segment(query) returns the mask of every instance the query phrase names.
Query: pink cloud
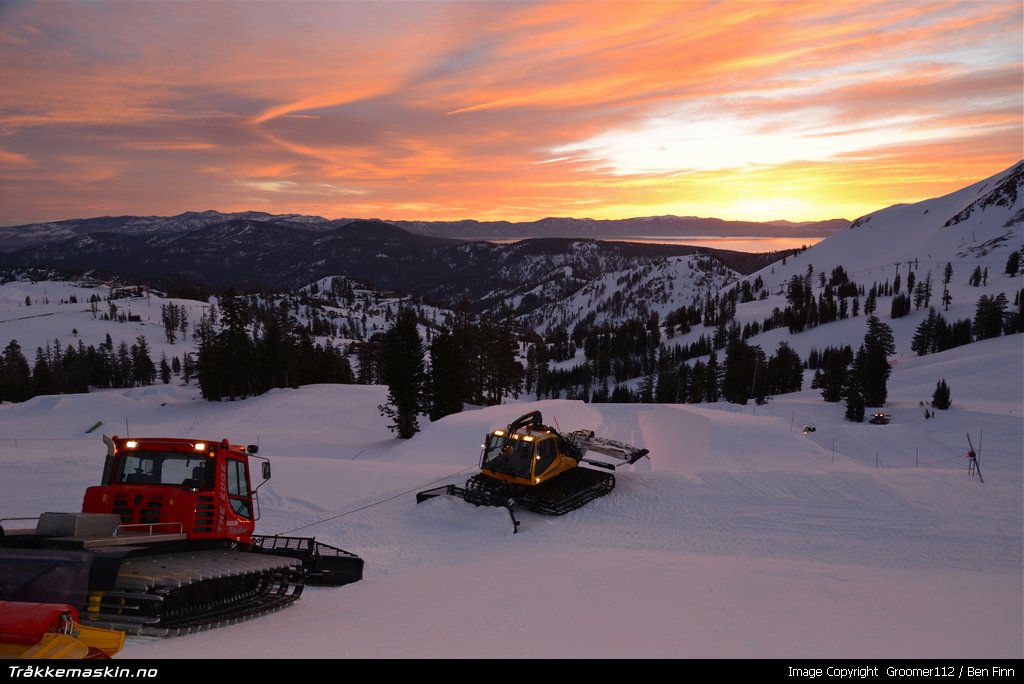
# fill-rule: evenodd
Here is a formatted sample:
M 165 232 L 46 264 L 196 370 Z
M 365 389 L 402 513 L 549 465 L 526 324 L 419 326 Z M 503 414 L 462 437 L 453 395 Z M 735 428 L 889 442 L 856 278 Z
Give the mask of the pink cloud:
M 0 19 L 0 143 L 19 152 L 0 151 L 0 222 L 58 215 L 77 216 L 101 206 L 100 213 L 175 213 L 198 207 L 242 209 L 255 202 L 273 210 L 403 218 L 532 218 L 585 211 L 592 216 L 653 213 L 670 205 L 684 213 L 716 214 L 708 196 L 728 207 L 729 198 L 709 185 L 738 195 L 752 176 L 762 191 L 798 186 L 819 219 L 856 206 L 868 211 L 893 198 L 889 188 L 930 197 L 947 184 L 937 174 L 943 165 L 982 177 L 1007 167 L 1021 157 L 1021 9 L 1018 2 L 968 3 L 721 2 L 413 3 L 49 3 L 8 5 Z M 657 172 L 621 173 L 623 152 L 596 144 L 610 135 L 634 135 L 655 154 L 692 130 L 709 130 L 708 122 L 734 121 L 751 140 L 816 141 L 845 151 L 812 161 L 752 153 L 713 172 L 695 169 L 685 155 L 661 156 Z M 909 133 L 899 144 L 868 135 L 899 124 Z M 574 146 L 588 153 L 558 153 Z

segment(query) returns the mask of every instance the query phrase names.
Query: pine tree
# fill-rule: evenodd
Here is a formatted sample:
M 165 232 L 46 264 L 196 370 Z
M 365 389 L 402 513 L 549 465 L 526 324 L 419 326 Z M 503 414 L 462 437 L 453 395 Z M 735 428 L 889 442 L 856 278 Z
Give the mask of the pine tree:
M 1020 251 L 1014 251 L 1009 256 L 1007 260 L 1004 272 L 1011 277 L 1016 276 L 1020 267 Z
M 934 308 L 930 306 L 928 315 L 918 326 L 912 339 L 911 348 L 917 355 L 921 356 L 942 350 L 941 341 L 948 336 L 946 321 L 942 315 L 936 312 Z
M 850 421 L 857 422 L 863 422 L 865 414 L 865 408 L 864 399 L 856 388 L 852 388 L 847 392 L 845 418 Z
M 845 419 L 855 422 L 863 422 L 865 413 L 865 402 L 860 383 L 860 377 L 861 373 L 858 362 L 864 358 L 864 348 L 863 344 L 858 351 L 849 374 L 847 383 L 844 389 L 844 397 L 846 401 Z
M 844 397 L 849 373 L 849 366 L 852 361 L 852 349 L 848 346 L 838 350 L 834 349 L 829 351 L 821 366 L 821 373 L 818 383 L 823 399 L 828 402 L 838 402 Z
M 718 402 L 720 398 L 720 368 L 717 357 L 717 352 L 712 351 L 706 364 L 704 370 L 704 379 L 703 383 L 704 395 L 703 399 L 710 403 Z
M 55 394 L 59 391 L 58 387 L 51 369 L 51 362 L 49 358 L 49 354 L 40 347 L 37 346 L 35 362 L 32 373 L 32 396 Z M 49 344 L 46 349 L 49 350 Z
M 157 374 L 157 370 L 155 365 L 150 356 L 150 351 L 145 336 L 139 335 L 136 339 L 136 343 L 131 346 L 131 381 L 133 385 L 143 386 L 154 384 Z
M 213 401 L 218 400 L 224 395 L 222 375 L 221 349 L 218 342 L 211 318 L 204 315 L 197 325 L 196 331 L 198 351 L 193 363 L 192 354 L 187 354 L 185 358 L 185 365 L 183 369 L 184 380 L 187 384 L 192 377 L 196 378 L 202 395 L 205 399 Z
M 925 281 L 919 281 L 914 289 L 913 296 L 914 309 L 919 309 L 925 305 L 926 293 Z M 909 304 L 907 309 L 909 312 Z
M 114 363 L 115 372 L 112 386 L 117 387 L 129 387 L 133 386 L 133 361 L 131 352 L 126 341 L 122 340 L 118 346 Z
M 173 345 L 175 343 L 179 322 L 178 312 L 179 310 L 178 306 L 173 303 L 161 305 L 161 316 L 165 331 L 165 336 L 168 343 Z
M 780 341 L 777 351 L 767 362 L 767 370 L 765 376 L 765 393 L 773 395 L 795 392 L 802 390 L 803 372 L 803 365 L 799 356 L 785 341 Z
M 360 384 L 377 384 L 379 379 L 379 370 L 380 344 L 379 333 L 375 333 L 371 338 L 359 344 L 357 351 L 357 367 L 356 382 Z
M 976 313 L 972 325 L 971 331 L 976 340 L 988 339 L 1002 335 L 1003 331 L 1005 312 L 1007 301 L 1005 294 L 1001 293 L 994 297 L 983 295 L 979 298 L 976 307 Z
M 388 429 L 395 430 L 399 438 L 408 439 L 419 431 L 418 416 L 428 408 L 426 396 L 427 378 L 424 362 L 425 350 L 417 328 L 417 318 L 412 308 L 402 308 L 393 319 L 391 327 L 383 334 L 380 363 L 380 378 L 389 388 L 387 404 L 378 407 L 382 415 L 392 419 L 393 423 Z
M 254 362 L 256 367 L 250 371 L 255 383 L 254 391 L 259 394 L 272 388 L 298 387 L 305 380 L 309 382 L 315 381 L 317 373 L 311 368 L 314 362 L 312 358 L 314 349 L 308 334 L 302 335 L 299 344 L 288 334 L 290 321 L 287 309 L 280 307 L 271 307 L 262 317 L 263 325 L 262 336 L 254 343 Z M 302 351 L 307 355 L 303 359 Z
M 876 290 L 873 286 L 868 294 L 864 304 L 864 314 L 870 316 L 875 312 L 877 304 L 876 301 Z M 910 280 L 908 277 L 908 290 L 910 287 Z
M 689 375 L 689 367 L 685 364 L 680 364 L 677 368 L 670 359 L 670 355 L 663 351 L 659 356 L 654 402 L 659 403 L 676 403 L 685 402 L 687 386 Z
M 764 353 L 759 346 L 751 346 L 738 339 L 728 345 L 724 362 L 721 385 L 722 397 L 729 402 L 744 405 L 752 397 L 764 398 L 765 392 L 767 371 Z
M 951 394 L 949 386 L 944 379 L 943 379 L 938 382 L 932 398 L 932 406 L 937 409 L 944 410 L 948 409 L 951 404 Z
M 468 372 L 461 348 L 453 332 L 445 327 L 433 337 L 430 347 L 431 364 L 430 369 L 430 420 L 435 421 L 446 415 L 461 412 L 463 408 L 463 398 L 468 394 Z
M 170 364 L 169 364 L 165 353 L 163 352 L 159 366 L 159 376 L 163 384 L 169 384 L 171 378 L 172 372 Z
M 1024 289 L 1015 293 L 1014 304 L 1014 309 L 1010 311 L 1007 315 L 1004 331 L 1005 334 L 1011 334 L 1024 332 Z
M 691 375 L 692 379 L 686 399 L 687 403 L 702 403 L 705 399 L 706 391 L 705 384 L 707 376 L 706 366 L 702 361 L 697 360 L 693 367 Z
M 32 396 L 31 371 L 27 360 L 24 356 L 17 341 L 12 339 L 3 352 L 0 362 L 0 401 L 22 402 L 26 400 Z
M 892 298 L 891 304 L 890 315 L 891 319 L 896 319 L 908 315 L 911 309 L 911 301 L 909 296 L 905 294 L 898 294 Z M 920 300 L 923 301 L 923 294 Z
M 186 353 L 184 356 L 184 360 L 181 367 L 182 379 L 183 383 L 189 384 L 195 375 L 196 371 L 195 362 L 191 353 Z
M 94 347 L 90 346 L 86 348 L 83 341 L 79 340 L 76 348 L 69 344 L 66 348 L 63 359 L 63 376 L 61 381 L 62 391 L 69 393 L 84 393 L 88 392 L 93 374 L 102 371 L 101 358 Z
M 641 379 L 637 388 L 636 398 L 639 403 L 654 403 L 654 387 L 656 382 L 654 374 L 645 374 Z
M 215 371 L 219 377 L 220 395 L 214 398 L 227 397 L 231 399 L 248 396 L 255 393 L 254 346 L 247 330 L 248 316 L 243 299 L 232 290 L 228 290 L 219 300 L 221 309 L 220 317 L 223 328 L 215 337 L 215 344 L 220 364 Z
M 854 361 L 855 370 L 851 373 L 855 378 L 866 406 L 883 406 L 887 397 L 887 381 L 891 371 L 887 358 L 895 352 L 894 340 L 891 328 L 872 315 L 868 320 L 867 331 L 862 345 Z
M 505 396 L 511 396 L 517 398 L 522 390 L 524 370 L 522 366 L 516 359 L 519 349 L 513 321 L 510 311 L 499 324 L 485 319 L 482 323 L 482 331 L 484 383 L 486 390 L 486 403 L 493 405 L 500 404 Z M 566 346 L 572 346 L 574 351 L 574 346 L 566 339 Z

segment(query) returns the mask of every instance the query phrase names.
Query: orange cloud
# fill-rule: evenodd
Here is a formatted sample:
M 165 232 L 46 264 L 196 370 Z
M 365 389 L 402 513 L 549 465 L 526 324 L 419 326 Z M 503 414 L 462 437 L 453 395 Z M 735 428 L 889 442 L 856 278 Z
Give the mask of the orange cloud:
M 32 160 L 25 155 L 6 151 L 0 149 L 0 165 L 24 167 L 22 166 L 32 166 L 33 164 Z
M 976 3 L 698 2 L 372 3 L 276 3 L 19 3 L 6 5 L 0 19 L 0 142 L 0 178 L 0 223 L 96 213 L 171 213 L 209 207 L 388 218 L 533 218 L 584 213 L 594 217 L 671 213 L 800 220 L 864 213 L 888 204 L 931 196 L 999 171 L 1023 157 L 1020 35 L 1024 26 L 1020 3 L 996 0 Z
M 275 106 L 270 108 L 253 119 L 253 124 L 259 124 L 281 116 L 303 111 L 328 107 L 335 107 L 382 94 L 389 90 L 389 86 L 373 83 L 339 92 L 324 94 L 311 95 L 298 101 Z
M 217 146 L 211 142 L 169 140 L 167 141 L 136 141 L 126 143 L 126 147 L 133 149 L 153 151 L 174 151 L 207 150 L 213 149 Z

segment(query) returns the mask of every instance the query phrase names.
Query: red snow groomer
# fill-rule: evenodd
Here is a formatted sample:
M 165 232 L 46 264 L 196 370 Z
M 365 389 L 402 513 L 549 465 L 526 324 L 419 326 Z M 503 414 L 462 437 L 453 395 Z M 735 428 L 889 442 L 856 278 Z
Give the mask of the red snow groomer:
M 177 635 L 229 624 L 281 608 L 298 599 L 305 584 L 342 585 L 362 579 L 363 560 L 352 553 L 303 537 L 261 536 L 254 534 L 259 512 L 256 490 L 271 476 L 269 460 L 257 455 L 258 447 L 234 445 L 226 439 L 218 441 L 172 438 L 105 438 L 108 449 L 100 485 L 87 488 L 81 513 L 43 513 L 31 527 L 16 519 L 0 519 L 0 600 L 70 604 L 79 611 L 82 623 L 140 634 Z M 252 488 L 251 460 L 261 460 L 261 484 Z

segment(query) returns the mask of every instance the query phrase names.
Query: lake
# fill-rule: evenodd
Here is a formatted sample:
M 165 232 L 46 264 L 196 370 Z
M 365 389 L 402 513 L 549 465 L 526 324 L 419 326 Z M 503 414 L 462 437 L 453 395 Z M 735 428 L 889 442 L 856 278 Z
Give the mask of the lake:
M 752 253 L 770 252 L 811 246 L 822 240 L 826 236 L 808 237 L 772 237 L 750 236 L 690 236 L 686 237 L 664 236 L 625 236 L 619 237 L 611 236 L 605 237 L 587 238 L 588 239 L 654 244 L 690 245 Z M 484 241 L 500 244 L 508 244 L 532 238 L 523 237 L 509 238 L 476 237 L 461 239 Z

